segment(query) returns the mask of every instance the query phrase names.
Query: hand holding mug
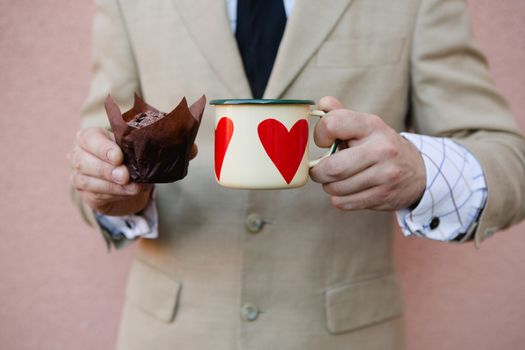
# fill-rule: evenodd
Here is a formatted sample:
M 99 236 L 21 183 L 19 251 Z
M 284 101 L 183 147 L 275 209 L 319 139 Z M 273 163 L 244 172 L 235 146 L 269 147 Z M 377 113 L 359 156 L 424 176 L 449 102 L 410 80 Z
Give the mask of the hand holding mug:
M 317 146 L 327 147 L 337 139 L 342 140 L 339 146 L 339 151 L 322 161 L 310 170 L 311 179 L 322 184 L 324 191 L 330 195 L 333 206 L 343 210 L 353 210 L 368 209 L 389 211 L 406 208 L 417 202 L 424 192 L 426 184 L 424 164 L 417 148 L 391 128 L 378 116 L 344 109 L 341 103 L 333 97 L 324 97 L 319 102 L 319 108 L 330 112 L 315 126 L 314 137 Z

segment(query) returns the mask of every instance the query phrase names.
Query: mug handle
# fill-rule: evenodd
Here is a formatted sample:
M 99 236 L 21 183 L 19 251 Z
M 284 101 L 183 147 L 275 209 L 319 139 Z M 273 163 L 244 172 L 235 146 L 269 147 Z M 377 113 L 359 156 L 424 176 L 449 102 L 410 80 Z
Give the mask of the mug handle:
M 328 157 L 336 152 L 338 146 L 341 142 L 342 141 L 337 139 L 333 143 L 328 150 L 326 154 L 325 154 L 319 158 L 313 160 L 309 160 L 308 163 L 309 168 L 311 168 L 318 164 L 320 161 Z M 316 117 L 321 118 L 326 115 L 326 112 L 319 110 L 312 110 L 309 115 L 311 117 Z

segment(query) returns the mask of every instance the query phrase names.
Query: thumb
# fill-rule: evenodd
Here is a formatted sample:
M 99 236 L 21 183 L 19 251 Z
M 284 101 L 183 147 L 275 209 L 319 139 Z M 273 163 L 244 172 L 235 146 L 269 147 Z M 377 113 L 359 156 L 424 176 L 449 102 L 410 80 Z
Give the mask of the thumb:
M 332 96 L 325 96 L 320 99 L 318 103 L 318 108 L 326 112 L 329 112 L 336 109 L 340 109 L 343 108 L 343 104 L 336 98 Z

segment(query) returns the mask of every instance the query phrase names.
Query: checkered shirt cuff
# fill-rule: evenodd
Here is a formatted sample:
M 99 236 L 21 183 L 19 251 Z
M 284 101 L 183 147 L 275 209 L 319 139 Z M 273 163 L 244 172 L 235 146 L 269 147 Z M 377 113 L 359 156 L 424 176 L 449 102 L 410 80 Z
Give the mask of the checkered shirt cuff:
M 399 210 L 395 213 L 404 236 L 415 235 L 435 240 L 446 241 L 456 240 L 472 230 L 477 224 L 481 212 L 485 205 L 487 198 L 487 187 L 484 174 L 480 164 L 469 151 L 449 138 L 433 137 L 407 133 L 400 134 L 417 147 L 424 161 L 426 172 L 426 186 L 423 196 L 415 208 Z
M 105 215 L 95 212 L 95 216 L 100 226 L 110 234 L 113 239 L 123 239 L 132 240 L 139 237 L 151 239 L 156 239 L 158 236 L 158 217 L 155 199 L 155 190 L 154 188 L 148 204 L 145 209 L 138 213 L 133 215 L 117 216 L 111 216 Z

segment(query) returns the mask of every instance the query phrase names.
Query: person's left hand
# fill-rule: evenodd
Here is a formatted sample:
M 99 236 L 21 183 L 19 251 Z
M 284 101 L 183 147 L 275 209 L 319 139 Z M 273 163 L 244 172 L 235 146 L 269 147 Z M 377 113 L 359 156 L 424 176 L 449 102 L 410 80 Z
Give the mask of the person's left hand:
M 318 108 L 329 112 L 316 125 L 314 135 L 315 143 L 321 147 L 328 147 L 337 139 L 341 140 L 338 152 L 324 159 L 310 170 L 311 179 L 322 184 L 324 191 L 330 195 L 333 206 L 342 210 L 353 210 L 368 209 L 390 211 L 406 208 L 417 202 L 424 192 L 426 183 L 424 162 L 417 148 L 386 124 L 380 117 L 345 109 L 339 101 L 333 97 L 324 97 L 319 102 Z

